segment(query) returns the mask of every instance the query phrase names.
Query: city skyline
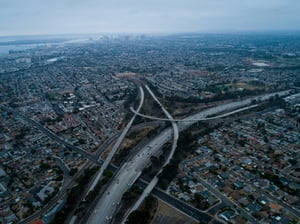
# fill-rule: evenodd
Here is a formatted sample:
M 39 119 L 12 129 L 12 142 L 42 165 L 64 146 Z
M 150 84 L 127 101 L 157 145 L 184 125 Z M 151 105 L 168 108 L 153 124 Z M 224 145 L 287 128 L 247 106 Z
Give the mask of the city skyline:
M 26 1 L 26 4 L 21 4 L 15 0 L 0 0 L 0 36 L 21 35 L 34 35 L 88 33 L 171 33 L 194 32 L 225 32 L 258 31 L 295 30 L 299 30 L 300 18 L 299 12 L 300 8 L 300 2 L 293 0 L 272 0 L 260 1 L 256 0 L 252 1 L 246 0 L 241 1 L 231 0 L 225 2 L 217 0 L 209 1 L 197 1 L 193 0 L 183 1 L 169 1 L 171 0 L 145 2 L 134 0 L 129 0 L 121 1 L 117 0 L 109 1 L 97 1 L 93 0 L 85 1 L 72 1 L 68 0 L 60 1 L 53 1 L 45 0 L 43 1 L 31 0 Z

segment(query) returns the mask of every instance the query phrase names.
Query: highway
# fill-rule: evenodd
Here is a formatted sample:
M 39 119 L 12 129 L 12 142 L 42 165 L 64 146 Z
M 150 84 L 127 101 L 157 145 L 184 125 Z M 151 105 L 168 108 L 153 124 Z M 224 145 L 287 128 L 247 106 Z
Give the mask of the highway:
M 224 117 L 245 110 L 251 109 L 251 107 L 255 107 L 259 105 L 251 105 L 251 104 L 253 100 L 260 101 L 264 101 L 268 99 L 272 96 L 275 96 L 276 94 L 281 97 L 282 96 L 288 95 L 290 90 L 286 90 L 286 91 L 277 92 L 259 96 L 252 98 L 236 102 L 229 103 L 224 105 L 217 106 L 206 110 L 202 113 L 198 113 L 196 114 L 183 119 L 160 118 L 139 113 L 140 112 L 136 111 L 131 107 L 131 111 L 137 115 L 153 120 L 166 121 L 170 121 L 186 123 L 185 125 L 189 125 L 198 121 L 202 121 L 211 120 Z M 233 109 L 237 109 L 238 110 L 234 111 L 220 115 L 211 117 L 206 116 L 218 114 L 227 110 L 235 110 Z M 159 102 L 159 105 L 163 108 L 161 104 Z M 149 89 L 150 88 L 146 86 L 146 88 L 148 88 Z
M 265 101 L 269 99 L 272 96 L 278 95 L 279 96 L 285 96 L 289 94 L 290 90 L 286 90 L 284 91 L 276 92 L 267 94 L 242 100 L 225 104 L 210 108 L 194 115 L 192 115 L 184 119 L 183 118 L 183 122 L 180 122 L 179 127 L 180 130 L 183 130 L 187 128 L 193 124 L 198 120 L 200 120 L 207 117 L 211 115 L 219 114 L 225 111 L 232 110 L 236 110 L 236 109 L 249 106 L 254 101 L 252 100 L 261 101 Z
M 102 143 L 104 144 L 101 144 L 98 148 L 95 153 L 97 159 L 98 158 L 99 158 L 102 153 L 117 139 L 120 134 L 119 130 L 118 132 L 117 132 L 113 135 L 111 136 Z
M 173 135 L 173 141 L 171 151 L 166 161 L 163 166 L 158 172 L 148 185 L 144 190 L 142 194 L 128 213 L 123 219 L 123 223 L 125 223 L 127 219 L 131 212 L 137 210 L 143 201 L 151 192 L 159 181 L 159 176 L 163 170 L 165 166 L 169 163 L 173 156 L 177 147 L 177 143 L 179 136 L 178 126 L 177 126 L 176 122 L 172 121 Z M 172 120 L 173 118 L 172 116 L 165 108 L 156 97 L 149 87 L 146 85 L 145 87 L 155 101 L 158 103 L 168 119 Z
M 73 150 L 96 163 L 101 164 L 101 162 L 99 163 L 98 159 L 97 159 L 101 153 L 106 148 L 106 144 L 105 146 L 100 146 L 98 150 L 97 151 L 97 156 L 91 154 L 63 140 L 46 128 L 45 128 L 37 122 L 24 116 L 20 114 L 16 111 L 12 109 L 9 108 L 8 110 L 13 112 L 19 116 L 24 120 L 38 128 L 40 130 L 47 135 L 47 136 Z M 50 208 L 52 203 L 52 208 L 55 204 L 54 203 L 62 197 L 65 191 L 62 191 L 59 198 L 55 197 L 48 205 L 39 212 L 35 214 L 28 218 L 28 219 L 21 221 L 26 224 L 26 220 L 33 220 L 35 216 L 36 217 L 39 217 L 42 213 Z M 255 99 L 261 100 L 265 100 L 272 95 L 273 96 L 277 94 L 280 96 L 286 95 L 289 91 L 284 91 L 276 93 L 266 95 L 261 97 L 256 97 Z M 109 145 L 114 141 L 116 137 L 119 133 L 118 133 L 114 136 L 106 141 L 107 145 Z M 247 103 L 251 103 L 251 101 L 255 98 L 253 98 L 242 102 L 238 102 L 238 105 L 235 105 L 237 107 L 240 105 Z M 181 122 L 186 122 L 187 124 L 185 125 L 190 125 L 190 121 L 185 120 L 181 120 Z M 219 109 L 218 108 L 217 111 L 224 110 L 224 106 L 223 108 L 219 106 L 218 105 Z M 166 138 L 165 141 L 168 141 L 169 138 Z M 68 184 L 66 184 L 70 187 L 72 185 Z M 195 114 L 197 115 L 192 115 L 194 116 L 198 115 L 199 117 L 199 114 Z M 196 121 L 198 119 L 192 118 Z M 171 136 L 171 129 L 169 133 Z M 212 108 L 210 109 L 215 109 L 216 110 L 216 108 Z M 231 107 L 234 106 L 234 105 L 229 106 Z M 180 129 L 182 130 L 184 127 Z M 169 117 L 168 120 L 170 120 Z
M 97 159 L 99 157 L 113 142 L 119 137 L 122 132 L 120 131 L 118 131 L 103 142 L 98 148 L 95 153 Z M 132 125 L 132 126 L 128 133 L 139 130 L 145 127 L 152 126 L 154 126 L 160 123 L 159 121 L 149 121 L 151 122 L 138 123 L 140 124 Z
M 133 158 L 128 161 L 124 163 L 117 173 L 115 177 L 101 199 L 99 200 L 93 213 L 88 219 L 85 223 L 109 223 L 111 222 L 117 206 L 121 199 L 123 194 L 134 182 L 139 176 L 143 168 L 147 166 L 151 162 L 150 157 L 154 154 L 159 151 L 162 146 L 170 139 L 172 132 L 171 128 L 168 128 L 146 145 L 143 150 L 137 153 Z M 210 115 L 218 114 L 224 111 L 234 110 L 234 109 L 238 110 L 242 107 L 246 107 L 250 105 L 253 99 L 260 100 L 267 100 L 271 96 L 278 94 L 280 96 L 287 95 L 289 91 L 282 91 L 257 97 L 217 106 L 203 111 L 191 116 L 187 117 L 184 121 L 180 123 L 179 130 L 181 131 L 186 129 L 193 124 L 198 120 L 203 119 Z
M 173 128 L 174 132 L 174 138 L 171 152 L 167 160 L 163 166 L 164 167 L 167 165 L 172 158 L 175 152 L 177 144 L 177 142 L 179 134 L 177 125 L 174 120 L 173 118 L 168 112 L 162 105 L 148 86 L 146 86 L 147 91 L 149 92 L 152 97 L 160 106 L 167 117 L 172 123 Z M 163 169 L 163 167 L 155 176 L 152 180 L 146 187 L 143 192 L 143 193 L 136 202 L 124 219 L 122 223 L 124 224 L 128 217 L 131 212 L 138 209 L 142 202 L 151 192 L 153 190 L 159 179 L 159 176 Z M 202 119 L 200 120 L 215 119 L 231 115 L 232 114 L 253 108 L 259 105 L 253 105 L 245 108 L 243 108 L 224 114 L 214 117 Z M 189 210 L 187 214 L 194 214 L 190 211 Z M 250 219 L 251 221 L 251 217 L 249 217 Z
M 63 162 L 59 157 L 55 157 L 55 159 L 58 163 L 58 164 L 62 169 L 64 173 L 64 180 L 63 187 L 59 193 L 59 194 L 54 197 L 42 210 L 38 211 L 27 218 L 21 221 L 20 223 L 29 223 L 38 218 L 43 214 L 45 214 L 49 210 L 56 205 L 57 201 L 61 200 L 64 196 L 67 188 L 68 190 L 75 183 L 72 181 L 82 174 L 82 172 L 77 173 L 74 177 L 70 177 L 68 173 L 68 169 Z M 7 107 L 2 107 L 6 110 L 10 111 L 14 113 L 28 123 L 36 127 L 45 134 L 49 137 L 56 141 L 58 140 L 59 143 L 62 143 L 60 138 L 37 122 L 33 120 L 22 115 L 17 111 Z M 95 154 L 93 159 L 93 163 L 95 163 L 103 151 L 108 148 L 109 145 L 117 138 L 120 133 L 118 132 L 105 141 L 98 149 Z M 144 127 L 154 124 L 157 124 L 157 120 L 153 122 L 149 122 L 135 125 L 131 131 L 137 130 Z M 80 152 L 87 152 L 72 145 L 71 145 L 73 149 L 73 147 L 80 150 L 79 152 L 82 156 L 87 155 Z M 70 143 L 63 141 L 63 145 L 70 146 Z M 91 162 L 87 162 L 86 168 L 93 164 Z M 89 154 L 88 159 L 93 158 L 89 155 L 93 154 Z M 102 164 L 102 161 L 98 161 L 100 162 L 97 164 Z M 56 136 L 54 139 L 53 136 Z
M 86 222 L 90 224 L 97 223 L 110 223 L 115 211 L 118 204 L 121 200 L 123 193 L 127 191 L 132 185 L 140 175 L 143 168 L 151 162 L 151 156 L 161 148 L 164 142 L 168 141 L 171 135 L 171 128 L 165 130 L 157 137 L 153 140 L 148 143 L 143 150 L 139 152 L 134 156 L 129 161 L 125 162 L 116 174 L 114 179 L 110 185 L 104 193 L 102 197 L 97 204 L 95 210 Z
M 133 109 L 132 107 L 130 108 L 133 113 L 137 115 L 141 116 L 145 118 L 162 121 L 179 122 L 188 122 L 186 121 L 192 122 L 205 121 L 212 120 L 225 117 L 230 115 L 233 114 L 247 110 L 251 109 L 258 106 L 258 104 L 254 104 L 256 105 L 253 105 L 241 108 L 238 109 L 230 112 L 215 116 L 211 117 L 207 117 L 195 119 L 180 119 L 160 118 L 152 116 L 145 115 L 138 112 Z
M 93 190 L 99 181 L 102 176 L 104 171 L 106 170 L 112 159 L 115 154 L 119 148 L 125 136 L 128 132 L 132 125 L 136 117 L 135 113 L 133 116 L 122 132 L 118 139 L 116 143 L 107 157 L 103 163 L 96 177 L 90 187 L 87 194 L 92 190 Z M 143 104 L 144 100 L 144 92 L 142 87 L 141 86 L 139 87 L 140 93 L 140 102 L 137 110 L 138 112 L 141 108 Z M 99 160 L 100 162 L 100 157 Z

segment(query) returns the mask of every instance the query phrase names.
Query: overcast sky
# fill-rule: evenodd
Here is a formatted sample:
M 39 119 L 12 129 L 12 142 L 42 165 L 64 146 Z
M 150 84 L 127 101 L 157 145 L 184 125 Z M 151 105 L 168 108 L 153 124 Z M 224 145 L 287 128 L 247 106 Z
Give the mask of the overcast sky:
M 105 33 L 109 32 L 126 33 L 162 33 L 195 32 L 204 32 L 264 30 L 300 30 L 300 0 L 0 0 L 0 35 L 46 34 L 83 33 Z

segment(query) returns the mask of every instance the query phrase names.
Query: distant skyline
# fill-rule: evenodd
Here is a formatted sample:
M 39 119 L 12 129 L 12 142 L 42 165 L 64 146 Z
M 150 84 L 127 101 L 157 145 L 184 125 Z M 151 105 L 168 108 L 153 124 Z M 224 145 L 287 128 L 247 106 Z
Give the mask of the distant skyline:
M 0 0 L 0 36 L 21 35 L 68 34 L 95 33 L 168 33 L 197 32 L 228 32 L 255 31 L 300 30 L 300 0 L 151 0 L 147 1 L 143 0 L 30 0 L 23 1 L 17 0 Z

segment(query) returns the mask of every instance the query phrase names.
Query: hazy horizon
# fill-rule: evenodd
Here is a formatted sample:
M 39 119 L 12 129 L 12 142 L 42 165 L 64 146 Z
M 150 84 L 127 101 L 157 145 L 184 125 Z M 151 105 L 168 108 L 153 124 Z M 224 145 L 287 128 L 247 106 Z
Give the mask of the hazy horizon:
M 188 0 L 184 1 L 176 0 L 165 0 L 161 1 L 155 0 L 147 2 L 136 0 L 119 0 L 103 1 L 89 0 L 85 1 L 75 0 L 27 0 L 25 5 L 16 0 L 0 0 L 0 36 L 54 35 L 106 34 L 165 34 L 188 33 L 232 33 L 241 32 L 300 31 L 300 1 L 294 0 L 230 0 L 226 1 L 214 0 L 209 1 L 199 0 Z

